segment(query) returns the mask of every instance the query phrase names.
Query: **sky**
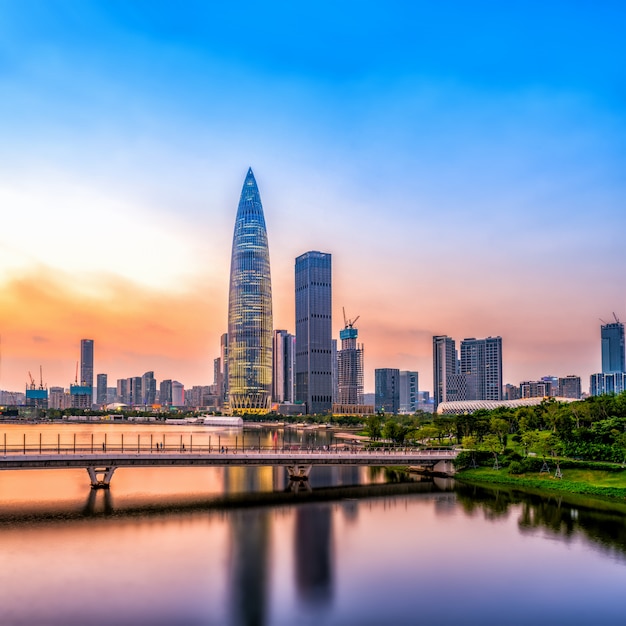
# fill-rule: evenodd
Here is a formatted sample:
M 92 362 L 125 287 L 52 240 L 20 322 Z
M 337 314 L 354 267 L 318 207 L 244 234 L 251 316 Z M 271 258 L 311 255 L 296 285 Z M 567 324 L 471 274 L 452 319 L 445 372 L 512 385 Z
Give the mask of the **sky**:
M 95 373 L 108 373 L 109 382 L 154 370 L 157 379 L 174 378 L 190 386 L 212 383 L 220 336 L 226 330 L 230 250 L 239 195 L 248 166 L 253 168 L 264 207 L 271 257 L 275 327 L 294 331 L 294 257 L 312 249 L 333 254 L 333 329 L 337 338 L 346 316 L 358 319 L 359 339 L 365 345 L 365 391 L 373 391 L 375 367 L 419 370 L 421 389 L 432 389 L 432 335 L 503 338 L 503 382 L 514 383 L 547 375 L 580 375 L 586 389 L 589 375 L 600 370 L 600 319 L 626 318 L 626 4 L 619 2 L 432 2 L 405 1 L 222 3 L 127 0 L 0 0 L 0 389 L 23 390 L 30 371 L 50 386 L 74 383 L 81 338 L 95 339 Z

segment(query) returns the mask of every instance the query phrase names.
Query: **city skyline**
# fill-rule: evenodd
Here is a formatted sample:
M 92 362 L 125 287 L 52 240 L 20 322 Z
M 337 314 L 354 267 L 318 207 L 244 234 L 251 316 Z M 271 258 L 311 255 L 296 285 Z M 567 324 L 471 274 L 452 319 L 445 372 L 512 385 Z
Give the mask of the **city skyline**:
M 154 370 L 156 378 L 184 380 L 186 387 L 213 381 L 213 364 L 227 325 L 228 266 L 233 202 L 248 164 L 253 166 L 262 186 L 272 254 L 275 328 L 294 332 L 293 259 L 307 250 L 324 250 L 333 255 L 333 338 L 339 337 L 342 306 L 359 316 L 359 337 L 367 347 L 365 390 L 373 391 L 375 368 L 420 371 L 420 386 L 432 390 L 432 336 L 504 337 L 503 380 L 508 383 L 576 373 L 585 382 L 601 368 L 599 318 L 625 314 L 626 276 L 614 269 L 625 266 L 626 197 L 623 75 L 625 7 L 552 5 L 423 7 L 419 3 L 365 4 L 358 12 L 324 3 L 315 6 L 211 8 L 190 4 L 182 12 L 158 3 L 92 3 L 83 7 L 61 0 L 48 5 L 6 2 L 0 10 L 1 107 L 0 200 L 5 220 L 0 237 L 1 348 L 0 389 L 22 390 L 30 372 L 43 366 L 44 382 L 67 385 L 75 379 L 76 345 L 85 336 L 97 342 L 94 374 L 107 373 L 110 381 Z

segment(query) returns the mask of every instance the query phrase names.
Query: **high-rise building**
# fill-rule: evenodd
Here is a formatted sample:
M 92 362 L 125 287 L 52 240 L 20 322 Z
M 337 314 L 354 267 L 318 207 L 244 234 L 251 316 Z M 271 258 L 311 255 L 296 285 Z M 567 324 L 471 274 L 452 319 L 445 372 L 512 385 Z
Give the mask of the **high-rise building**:
M 540 380 L 538 381 L 524 381 L 520 383 L 520 398 L 526 399 L 527 398 L 535 398 L 537 397 L 544 398 L 552 396 L 552 383 L 549 381 Z
M 458 372 L 466 377 L 467 385 L 467 396 L 464 400 L 502 400 L 502 342 L 501 337 L 489 337 L 485 339 L 477 339 L 473 338 L 465 339 L 461 342 L 461 353 Z
M 558 396 L 564 398 L 581 399 L 581 380 L 579 376 L 569 375 L 558 379 Z
M 387 368 L 375 369 L 375 409 L 387 413 L 397 414 L 400 407 L 400 373 L 399 369 Z
M 418 379 L 418 371 L 400 371 L 399 386 L 399 412 L 407 414 L 414 414 L 418 409 L 419 396 Z
M 625 351 L 625 342 L 624 325 L 615 317 L 616 322 L 601 325 L 601 341 L 602 373 L 626 372 Z
M 117 401 L 124 404 L 130 404 L 129 391 L 128 379 L 117 379 Z
M 173 404 L 172 399 L 172 379 L 167 379 L 162 381 L 161 382 L 159 388 L 159 401 L 162 406 L 170 406 Z
M 171 401 L 171 406 L 182 407 L 185 405 L 185 392 L 184 385 L 177 381 L 171 381 L 172 403 Z
M 455 341 L 451 338 L 447 336 L 433 336 L 433 383 L 434 411 L 436 411 L 438 404 L 449 400 L 448 395 L 448 382 L 451 376 L 458 372 Z
M 353 320 L 344 319 L 345 327 L 340 331 L 341 349 L 338 353 L 338 404 L 342 407 L 353 405 L 363 405 L 364 361 L 364 350 L 363 345 L 357 343 L 358 329 L 353 326 L 358 317 Z
M 153 371 L 145 372 L 141 379 L 142 385 L 142 399 L 141 403 L 145 406 L 150 406 L 156 403 L 156 382 Z
M 590 378 L 590 393 L 594 396 L 608 394 L 619 394 L 626 390 L 626 373 L 622 372 L 613 372 L 615 373 L 608 374 L 602 373 L 592 374 Z
M 96 403 L 101 406 L 107 404 L 107 389 L 108 379 L 107 374 L 98 374 L 96 379 L 97 381 L 96 399 Z
M 266 228 L 262 205 L 256 181 L 250 167 L 246 176 L 240 198 L 234 229 L 230 274 L 228 318 L 228 393 L 231 412 L 266 412 L 270 409 L 272 385 L 272 299 L 269 252 Z
M 93 387 L 94 357 L 94 341 L 90 339 L 82 339 L 80 345 L 81 352 L 80 365 L 80 380 L 77 382 L 82 386 Z
M 133 405 L 143 405 L 143 392 L 142 377 L 129 377 L 127 381 L 128 404 Z
M 272 397 L 274 402 L 279 403 L 293 403 L 294 399 L 295 344 L 295 337 L 285 330 L 274 330 L 273 359 L 273 386 Z
M 332 410 L 332 290 L 331 254 L 315 251 L 308 251 L 295 259 L 295 308 L 296 330 L 295 379 L 295 401 L 305 403 L 308 413 L 324 413 Z

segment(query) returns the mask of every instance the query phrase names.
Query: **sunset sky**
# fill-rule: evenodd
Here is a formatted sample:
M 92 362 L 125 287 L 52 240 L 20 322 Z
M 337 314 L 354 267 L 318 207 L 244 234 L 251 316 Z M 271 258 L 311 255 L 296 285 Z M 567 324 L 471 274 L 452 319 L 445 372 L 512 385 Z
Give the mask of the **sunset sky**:
M 418 369 L 421 389 L 432 389 L 432 336 L 503 337 L 504 383 L 577 373 L 588 388 L 588 375 L 600 369 L 600 320 L 626 316 L 626 3 L 620 2 L 319 2 L 224 3 L 121 0 L 0 0 L 0 295 L 0 389 L 23 390 L 30 370 L 37 379 L 42 364 L 46 384 L 68 386 L 74 379 L 81 337 L 95 339 L 95 372 L 109 374 L 109 383 L 153 369 L 157 379 L 176 378 L 188 386 L 213 383 L 213 365 L 227 321 L 228 272 L 235 214 L 246 170 L 253 167 L 264 206 L 271 255 L 275 327 L 294 331 L 293 259 L 309 249 L 333 253 L 334 334 L 342 328 L 342 306 L 357 323 L 365 350 L 366 391 L 373 391 L 374 368 Z

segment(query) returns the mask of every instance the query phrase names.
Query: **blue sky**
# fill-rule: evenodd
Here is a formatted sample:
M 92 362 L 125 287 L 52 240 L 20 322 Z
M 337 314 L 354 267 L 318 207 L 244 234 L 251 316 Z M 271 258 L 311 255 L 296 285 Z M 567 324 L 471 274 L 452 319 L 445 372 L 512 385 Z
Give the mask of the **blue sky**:
M 0 273 L 6 301 L 20 309 L 25 285 L 49 285 L 46 308 L 71 302 L 78 320 L 62 312 L 20 326 L 11 307 L 5 306 L 0 388 L 15 387 L 43 359 L 52 384 L 67 384 L 81 336 L 96 338 L 96 365 L 113 379 L 155 368 L 157 377 L 179 377 L 186 385 L 211 383 L 212 365 L 226 321 L 227 277 L 233 224 L 240 188 L 249 164 L 254 168 L 265 209 L 272 261 L 276 326 L 293 330 L 293 258 L 309 248 L 334 253 L 335 332 L 341 327 L 341 307 L 360 319 L 360 336 L 366 347 L 366 388 L 372 388 L 374 367 L 419 369 L 423 388 L 431 388 L 431 335 L 503 336 L 506 383 L 545 375 L 588 374 L 599 368 L 599 317 L 625 314 L 626 157 L 626 4 L 615 2 L 471 2 L 238 3 L 229 7 L 201 2 L 0 2 L 0 199 L 6 218 L 0 245 L 4 251 Z M 149 323 L 156 328 L 142 340 L 119 334 L 119 325 Z M 148 304 L 160 299 L 179 312 L 166 321 Z M 124 309 L 132 292 L 136 305 Z

